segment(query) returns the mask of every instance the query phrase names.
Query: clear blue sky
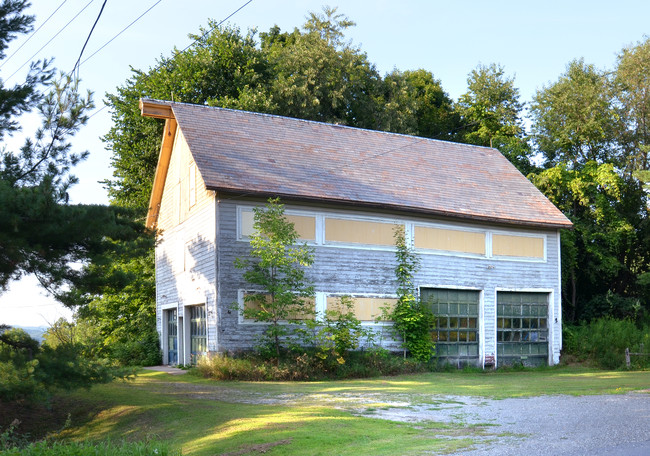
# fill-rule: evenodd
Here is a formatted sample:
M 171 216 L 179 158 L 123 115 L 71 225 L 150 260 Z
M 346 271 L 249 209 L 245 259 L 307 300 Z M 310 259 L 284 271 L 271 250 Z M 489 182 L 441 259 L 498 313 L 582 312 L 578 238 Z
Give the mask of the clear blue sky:
M 524 102 L 529 101 L 537 89 L 557 79 L 570 60 L 581 57 L 601 68 L 612 68 L 621 49 L 644 39 L 650 32 L 650 2 L 640 0 L 596 1 L 482 1 L 348 0 L 339 4 L 339 11 L 358 24 L 348 32 L 348 38 L 361 47 L 382 74 L 397 68 L 401 70 L 423 68 L 432 72 L 452 98 L 456 99 L 465 91 L 467 74 L 479 64 L 499 63 L 514 77 Z M 243 5 L 247 0 L 193 0 L 184 1 L 162 0 L 146 15 L 81 67 L 82 87 L 94 91 L 97 107 L 102 108 L 104 93 L 112 92 L 130 76 L 130 67 L 147 70 L 160 55 L 168 55 L 174 46 L 182 49 L 190 43 L 188 33 L 194 33 L 211 18 L 221 20 Z M 55 57 L 54 65 L 66 72 L 72 68 L 102 4 L 102 0 L 94 0 L 66 29 L 62 28 L 91 0 L 67 0 L 54 16 L 0 70 L 0 78 L 5 80 L 58 32 L 64 30 L 34 58 Z M 81 182 L 70 192 L 74 203 L 107 203 L 106 195 L 99 181 L 111 177 L 110 154 L 99 139 L 110 128 L 110 113 L 105 109 L 96 114 L 73 142 L 77 150 L 90 150 L 90 159 L 74 170 Z M 286 0 L 254 0 L 228 21 L 244 30 L 252 27 L 264 32 L 275 24 L 285 30 L 302 25 L 309 11 L 321 11 L 323 5 L 338 6 L 334 2 Z M 37 287 L 34 281 L 22 281 L 0 297 L 0 324 L 42 325 L 64 315 Z M 137 1 L 112 0 L 107 3 L 84 54 L 86 59 L 158 0 Z M 37 29 L 64 0 L 32 0 L 31 13 L 37 16 Z M 21 36 L 7 52 L 10 56 L 27 38 Z M 25 130 L 33 130 L 33 120 L 25 119 Z M 24 69 L 7 83 L 20 81 Z

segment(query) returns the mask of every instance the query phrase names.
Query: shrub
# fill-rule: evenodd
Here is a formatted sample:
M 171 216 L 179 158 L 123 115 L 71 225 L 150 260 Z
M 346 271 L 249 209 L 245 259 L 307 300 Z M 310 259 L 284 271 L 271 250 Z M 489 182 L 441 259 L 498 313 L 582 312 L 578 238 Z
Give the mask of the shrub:
M 55 389 L 62 389 L 69 390 L 82 387 L 89 387 L 93 384 L 110 382 L 113 378 L 127 376 L 128 372 L 111 367 L 104 361 L 89 360 L 80 355 L 83 349 L 77 344 L 62 344 L 54 348 L 46 345 L 39 347 L 37 342 L 24 331 L 17 329 L 9 329 L 0 334 L 0 401 L 11 401 L 21 399 L 34 399 L 41 398 Z
M 366 351 L 352 351 L 348 353 L 348 362 L 342 363 L 333 363 L 316 356 L 317 350 L 307 350 L 299 354 L 295 353 L 282 358 L 277 362 L 248 353 L 237 356 L 219 355 L 199 358 L 196 367 L 193 371 L 205 377 L 217 380 L 264 381 L 312 381 L 330 379 L 364 378 L 387 375 L 396 375 L 428 371 L 427 365 L 411 359 L 406 360 L 393 355 L 382 349 L 374 349 Z
M 345 364 L 349 353 L 359 348 L 360 341 L 363 337 L 370 344 L 373 338 L 373 331 L 363 327 L 362 323 L 356 316 L 354 310 L 354 300 L 348 296 L 341 296 L 336 306 L 331 309 L 327 309 L 320 319 L 312 319 L 304 321 L 302 327 L 296 328 L 295 332 L 298 337 L 299 344 L 293 348 L 294 352 L 303 353 L 305 347 L 314 347 L 316 351 L 315 356 L 325 363 L 331 366 L 329 370 L 336 369 L 336 364 Z
M 396 248 L 396 263 L 395 272 L 398 286 L 397 291 L 398 301 L 390 316 L 393 323 L 394 332 L 402 339 L 403 346 L 416 360 L 426 363 L 435 355 L 435 344 L 432 339 L 431 332 L 435 319 L 430 309 L 415 297 L 415 290 L 413 277 L 420 264 L 419 257 L 407 246 L 403 229 L 399 227 L 394 230 L 394 236 Z
M 591 362 L 604 369 L 616 369 L 626 367 L 624 354 L 627 347 L 633 352 L 639 352 L 642 343 L 646 352 L 650 349 L 650 328 L 646 327 L 639 328 L 629 319 L 618 320 L 610 317 L 604 317 L 580 326 L 565 326 L 563 334 L 564 340 L 564 352 L 576 356 L 578 360 Z M 636 367 L 648 366 L 650 362 L 650 357 L 636 357 L 631 360 Z
M 147 331 L 138 338 L 140 339 L 126 342 L 116 342 L 110 351 L 110 358 L 123 366 L 154 366 L 162 363 L 162 359 L 158 336 L 154 327 Z

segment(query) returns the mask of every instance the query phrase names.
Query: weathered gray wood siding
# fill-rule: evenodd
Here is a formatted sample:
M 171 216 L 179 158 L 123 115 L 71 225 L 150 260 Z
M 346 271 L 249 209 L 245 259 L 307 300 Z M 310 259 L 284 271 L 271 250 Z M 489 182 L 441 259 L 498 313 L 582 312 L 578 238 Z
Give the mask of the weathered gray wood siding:
M 181 131 L 178 131 L 175 138 L 170 164 L 165 183 L 158 220 L 158 242 L 155 248 L 157 325 L 163 352 L 163 361 L 167 363 L 166 350 L 167 346 L 164 309 L 177 308 L 180 326 L 179 333 L 184 336 L 179 342 L 179 363 L 189 363 L 189 316 L 185 317 L 185 307 L 193 305 L 206 305 L 208 351 L 218 350 L 216 312 L 216 251 L 215 242 L 216 236 L 215 201 L 214 192 L 205 190 L 205 186 L 201 176 L 190 171 L 195 163 Z
M 167 363 L 166 342 L 166 331 L 164 317 L 164 310 L 174 308 L 178 310 L 179 323 L 184 325 L 179 331 L 185 338 L 179 341 L 179 363 L 185 364 L 189 363 L 189 315 L 185 315 L 186 306 L 199 305 L 206 305 L 208 351 L 218 351 L 217 331 L 215 242 L 215 216 L 214 205 L 206 205 L 181 224 L 162 233 L 156 248 L 156 281 L 157 325 L 163 351 L 163 362 Z
M 520 259 L 482 258 L 452 254 L 421 253 L 422 266 L 416 277 L 417 287 L 466 288 L 480 290 L 482 306 L 480 337 L 481 360 L 486 355 L 496 354 L 496 294 L 498 290 L 543 291 L 550 293 L 550 313 L 551 363 L 558 363 L 561 344 L 561 333 L 558 246 L 558 234 L 553 230 L 546 231 L 517 229 L 492 226 L 485 230 L 507 233 L 543 235 L 545 239 L 546 259 L 537 261 L 524 261 Z M 249 250 L 248 242 L 237 238 L 237 205 L 250 205 L 262 203 L 224 198 L 217 203 L 217 230 L 219 285 L 217 312 L 219 351 L 233 351 L 252 348 L 264 325 L 241 321 L 236 308 L 239 290 L 250 290 L 251 286 L 242 279 L 242 271 L 233 267 L 236 258 L 245 258 Z M 389 248 L 314 245 L 315 261 L 309 272 L 317 293 L 384 296 L 395 296 L 396 283 L 394 276 L 394 252 Z M 342 210 L 330 207 L 314 207 L 287 205 L 286 209 L 350 216 L 359 215 L 363 217 L 410 223 L 449 223 L 444 221 L 393 214 Z M 388 340 L 384 344 L 389 348 L 398 348 L 397 342 Z M 481 225 L 465 224 L 465 227 L 475 228 Z M 451 222 L 450 227 L 459 226 Z

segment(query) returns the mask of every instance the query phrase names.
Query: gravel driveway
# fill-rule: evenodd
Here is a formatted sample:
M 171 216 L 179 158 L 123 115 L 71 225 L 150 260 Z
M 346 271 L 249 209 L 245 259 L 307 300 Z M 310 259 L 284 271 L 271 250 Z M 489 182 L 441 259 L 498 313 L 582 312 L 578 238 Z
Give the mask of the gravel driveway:
M 413 422 L 424 420 L 473 424 L 488 424 L 487 431 L 491 436 L 476 450 L 459 453 L 467 456 L 510 455 L 618 455 L 634 456 L 650 455 L 650 393 L 629 393 L 622 395 L 583 396 L 547 396 L 527 398 L 496 400 L 462 397 L 446 398 L 450 402 L 438 404 L 434 407 L 424 405 L 401 409 L 378 410 L 375 415 L 383 418 Z
M 457 453 L 466 456 L 548 455 L 575 456 L 650 456 L 650 390 L 617 395 L 568 396 L 545 396 L 496 400 L 470 396 L 432 396 L 426 395 L 356 392 L 285 393 L 273 394 L 241 390 L 231 383 L 228 388 L 217 383 L 213 385 L 159 382 L 164 391 L 173 388 L 175 394 L 187 394 L 192 397 L 230 402 L 286 405 L 295 404 L 329 406 L 346 410 L 359 415 L 412 423 L 427 421 L 469 425 L 483 425 L 486 434 L 474 450 Z M 146 387 L 154 388 L 155 383 Z

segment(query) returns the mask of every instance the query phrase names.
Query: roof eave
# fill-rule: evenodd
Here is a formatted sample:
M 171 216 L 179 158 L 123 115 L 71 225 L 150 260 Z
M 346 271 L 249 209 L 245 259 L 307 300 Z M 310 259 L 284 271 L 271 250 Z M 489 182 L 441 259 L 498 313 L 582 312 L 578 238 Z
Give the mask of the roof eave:
M 162 196 L 170 163 L 173 146 L 177 128 L 177 122 L 172 111 L 170 103 L 161 102 L 156 100 L 144 99 L 140 99 L 139 105 L 142 116 L 160 119 L 165 119 L 165 124 L 162 142 L 153 183 L 146 220 L 146 226 L 150 229 L 155 229 L 157 225 Z
M 273 193 L 261 191 L 255 191 L 219 186 L 205 186 L 209 190 L 234 194 L 243 197 L 278 197 L 287 200 L 302 202 L 316 202 L 336 204 L 341 204 L 353 207 L 360 207 L 389 210 L 401 212 L 415 213 L 423 215 L 449 218 L 461 221 L 469 221 L 534 228 L 547 229 L 573 229 L 573 224 L 567 218 L 565 222 L 556 222 L 534 221 L 504 218 L 500 217 L 478 216 L 464 213 L 426 209 L 403 205 L 396 205 L 383 203 L 356 201 L 332 198 L 314 197 L 284 193 Z

